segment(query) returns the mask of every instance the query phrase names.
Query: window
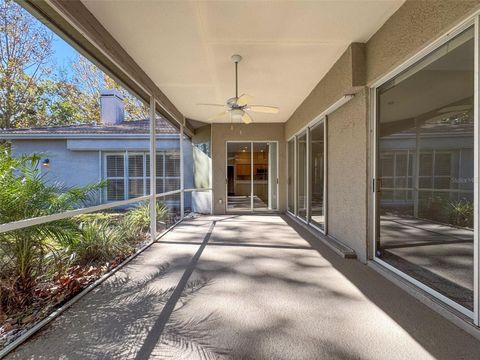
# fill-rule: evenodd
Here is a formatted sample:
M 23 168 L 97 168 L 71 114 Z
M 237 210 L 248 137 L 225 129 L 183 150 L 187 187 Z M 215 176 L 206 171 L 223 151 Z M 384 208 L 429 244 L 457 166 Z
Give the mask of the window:
M 164 154 L 165 173 L 164 180 L 165 183 L 164 190 L 166 192 L 177 190 L 180 189 L 180 154 L 177 152 L 168 152 Z
M 164 193 L 164 180 L 163 176 L 164 172 L 164 157 L 163 153 L 157 152 L 156 159 L 156 193 Z M 145 158 L 146 168 L 146 192 L 149 193 L 150 191 L 150 155 L 146 154 Z
M 145 170 L 144 155 L 140 154 L 133 155 L 128 155 L 128 198 L 133 198 L 137 197 L 142 196 L 147 193 L 144 186 L 145 182 Z
M 106 201 L 115 201 L 134 198 L 150 194 L 150 167 L 149 165 L 150 157 L 148 153 L 125 153 L 123 154 L 109 154 L 105 155 L 105 179 L 107 180 L 106 197 Z M 174 152 L 157 152 L 156 161 L 156 192 L 161 193 L 180 189 L 180 163 L 179 154 Z M 127 165 L 125 170 L 125 164 Z
M 106 155 L 106 169 L 107 191 L 107 201 L 114 201 L 123 200 L 125 196 L 124 175 L 124 155 Z

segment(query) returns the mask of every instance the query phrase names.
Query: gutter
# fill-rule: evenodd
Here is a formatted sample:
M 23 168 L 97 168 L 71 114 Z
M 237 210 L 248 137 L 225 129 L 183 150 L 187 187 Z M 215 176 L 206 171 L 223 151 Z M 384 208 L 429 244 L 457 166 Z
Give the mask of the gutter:
M 149 140 L 149 134 L 47 134 L 49 133 L 43 134 L 2 134 L 0 131 L 0 139 L 5 140 L 30 140 L 34 139 L 38 140 L 49 139 L 82 139 L 87 140 L 96 139 L 100 140 L 103 139 L 140 139 Z M 165 139 L 179 139 L 179 134 L 159 134 L 156 138 Z

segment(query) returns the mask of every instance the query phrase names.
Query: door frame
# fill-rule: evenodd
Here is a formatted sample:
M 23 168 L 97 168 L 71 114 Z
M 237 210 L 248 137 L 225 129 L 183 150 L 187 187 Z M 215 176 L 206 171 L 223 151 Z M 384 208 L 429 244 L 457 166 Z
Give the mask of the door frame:
M 234 213 L 238 212 L 247 213 L 260 213 L 279 212 L 279 141 L 275 140 L 226 140 L 225 143 L 225 169 L 226 173 L 225 186 L 225 213 Z M 256 209 L 256 211 L 254 207 L 253 194 L 254 190 L 253 181 L 253 143 L 276 143 L 276 159 L 275 157 L 276 165 L 276 209 Z M 250 143 L 251 150 L 250 163 L 250 169 L 251 173 L 250 182 L 250 198 L 251 200 L 250 205 L 250 209 L 241 209 L 229 210 L 228 207 L 228 168 L 228 143 Z M 270 161 L 268 167 L 270 170 Z

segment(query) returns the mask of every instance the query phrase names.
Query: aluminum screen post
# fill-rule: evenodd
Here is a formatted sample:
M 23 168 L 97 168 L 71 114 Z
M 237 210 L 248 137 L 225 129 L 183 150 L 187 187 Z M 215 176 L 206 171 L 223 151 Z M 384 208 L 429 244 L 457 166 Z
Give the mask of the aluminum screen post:
M 183 139 L 184 133 L 183 131 L 184 127 L 180 125 L 180 137 L 179 141 L 180 147 L 180 190 L 181 188 L 180 197 L 180 215 L 182 220 L 184 217 L 184 197 L 185 199 L 184 192 L 184 166 L 183 145 Z
M 149 199 L 150 205 L 150 228 L 151 238 L 152 242 L 156 240 L 156 223 L 157 225 L 156 212 L 156 120 L 155 99 L 152 95 L 150 98 L 150 165 L 149 163 L 150 171 L 150 195 Z

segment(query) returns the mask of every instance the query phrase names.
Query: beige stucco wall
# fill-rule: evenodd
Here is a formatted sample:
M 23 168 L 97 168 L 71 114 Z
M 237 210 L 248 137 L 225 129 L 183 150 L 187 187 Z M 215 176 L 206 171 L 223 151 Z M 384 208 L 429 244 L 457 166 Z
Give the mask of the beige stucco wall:
M 328 182 L 327 186 L 328 196 L 328 212 L 328 234 L 356 251 L 359 260 L 366 261 L 367 202 L 367 115 L 366 111 L 367 97 L 368 92 L 365 88 L 346 104 L 328 116 L 327 134 L 328 138 Z
M 212 125 L 208 124 L 203 126 L 196 129 L 195 128 L 194 134 L 192 137 L 192 143 L 195 144 L 210 143 L 211 141 L 211 126 Z M 210 148 L 210 153 L 211 151 L 211 146 Z
M 291 116 L 285 125 L 285 133 L 287 138 L 292 136 L 308 123 L 319 115 L 335 102 L 345 95 L 358 92 L 358 86 L 364 85 L 364 78 L 365 74 L 364 69 L 365 59 L 364 44 L 352 43 L 346 50 L 328 72 Z
M 437 38 L 444 34 L 451 28 L 478 9 L 480 5 L 480 0 L 408 0 L 401 6 L 371 38 L 366 45 L 366 74 L 367 84 L 372 82 L 389 72 Z
M 235 124 L 231 130 L 231 124 L 212 124 L 212 138 L 213 190 L 214 214 L 225 214 L 226 180 L 226 141 L 278 141 L 279 175 L 279 211 L 284 211 L 286 206 L 286 148 L 284 128 L 284 123 L 267 124 L 263 123 L 257 124 L 253 123 L 248 125 L 240 124 Z
M 327 109 L 342 96 L 350 92 L 356 94 L 353 99 L 329 115 L 328 124 L 328 229 L 329 234 L 355 250 L 360 261 L 366 261 L 368 244 L 371 238 L 372 217 L 370 198 L 370 184 L 369 163 L 371 158 L 368 111 L 368 89 L 363 87 L 382 77 L 480 8 L 480 0 L 408 0 L 399 9 L 371 38 L 363 47 L 359 44 L 352 44 L 292 115 L 285 125 L 285 135 L 287 139 L 304 127 L 317 116 Z

